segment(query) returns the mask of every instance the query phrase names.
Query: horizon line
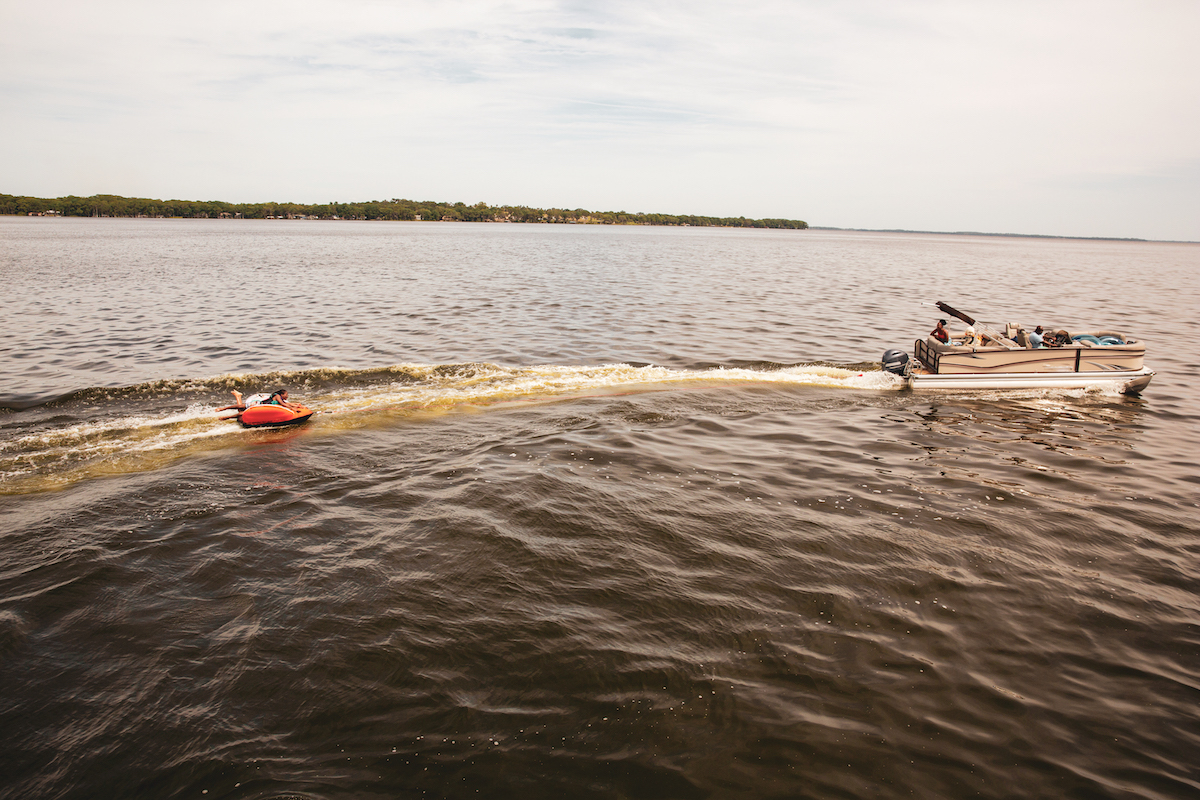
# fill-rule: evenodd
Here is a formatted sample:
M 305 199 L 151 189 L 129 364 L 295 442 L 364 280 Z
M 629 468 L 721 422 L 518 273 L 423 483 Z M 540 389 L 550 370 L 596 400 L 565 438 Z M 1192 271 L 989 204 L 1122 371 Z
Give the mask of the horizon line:
M 946 231 L 903 229 L 899 228 L 883 229 L 825 226 L 810 224 L 808 230 L 844 231 L 851 232 L 906 233 L 918 234 L 1023 238 L 1065 239 L 1070 240 L 1154 243 L 1187 244 L 1200 244 L 1200 241 L 1186 240 L 1163 240 L 1134 237 L 1088 236 L 1053 234 L 1014 233 L 973 231 Z

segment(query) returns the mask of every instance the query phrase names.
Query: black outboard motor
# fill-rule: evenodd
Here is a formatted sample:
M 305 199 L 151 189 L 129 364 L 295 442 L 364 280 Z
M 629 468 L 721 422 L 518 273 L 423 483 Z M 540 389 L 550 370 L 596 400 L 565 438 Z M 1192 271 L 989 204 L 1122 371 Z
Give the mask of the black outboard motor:
M 902 377 L 906 377 L 908 371 L 910 358 L 908 354 L 904 351 L 895 349 L 891 349 L 886 351 L 883 355 L 881 363 L 883 370 Z

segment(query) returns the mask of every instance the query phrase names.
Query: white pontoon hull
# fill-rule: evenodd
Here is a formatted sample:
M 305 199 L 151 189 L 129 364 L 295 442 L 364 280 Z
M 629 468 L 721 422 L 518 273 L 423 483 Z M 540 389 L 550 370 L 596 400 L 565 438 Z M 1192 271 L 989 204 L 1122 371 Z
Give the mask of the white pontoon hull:
M 1147 368 L 1135 370 L 1121 370 L 1108 372 L 1054 373 L 1004 373 L 982 374 L 974 373 L 935 374 L 914 370 L 907 375 L 908 386 L 915 391 L 934 390 L 1054 389 L 1073 389 L 1097 386 L 1113 387 L 1126 394 L 1137 394 L 1147 387 L 1155 372 Z

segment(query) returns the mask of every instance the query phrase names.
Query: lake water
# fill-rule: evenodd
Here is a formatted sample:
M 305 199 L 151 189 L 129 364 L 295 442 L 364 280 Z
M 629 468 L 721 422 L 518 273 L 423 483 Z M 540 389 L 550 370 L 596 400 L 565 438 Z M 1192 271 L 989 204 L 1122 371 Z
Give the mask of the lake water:
M 1199 245 L 844 232 L 408 223 L 0 218 L 0 553 L 0 796 L 7 798 L 852 798 L 1180 798 L 1200 795 L 1200 324 Z M 877 368 L 883 350 L 910 347 L 939 318 L 938 299 L 985 319 L 1122 330 L 1145 341 L 1156 376 L 1141 398 L 1100 390 L 910 394 Z M 282 387 L 319 412 L 304 428 L 253 432 L 213 418 L 230 394 Z

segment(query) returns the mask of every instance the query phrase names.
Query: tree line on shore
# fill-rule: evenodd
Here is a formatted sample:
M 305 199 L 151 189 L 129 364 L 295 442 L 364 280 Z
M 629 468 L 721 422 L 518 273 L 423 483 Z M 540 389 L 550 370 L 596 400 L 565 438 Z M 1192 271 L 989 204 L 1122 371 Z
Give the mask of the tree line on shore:
M 729 218 L 689 215 L 589 211 L 584 209 L 534 208 L 523 206 L 491 206 L 482 202 L 473 205 L 400 199 L 351 203 L 304 204 L 292 203 L 229 203 L 221 201 L 162 200 L 104 195 L 85 197 L 70 196 L 50 199 L 0 194 L 0 214 L 103 217 L 280 219 L 402 220 L 535 223 L 618 224 L 775 228 L 805 229 L 809 226 L 802 220 Z

